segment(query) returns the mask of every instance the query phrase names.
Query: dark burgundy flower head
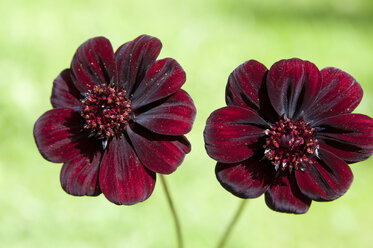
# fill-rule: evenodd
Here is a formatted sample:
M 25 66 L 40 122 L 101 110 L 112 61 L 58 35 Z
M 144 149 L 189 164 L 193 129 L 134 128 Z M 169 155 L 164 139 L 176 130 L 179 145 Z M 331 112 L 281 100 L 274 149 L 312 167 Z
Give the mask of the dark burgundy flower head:
M 343 195 L 351 185 L 353 176 L 348 164 L 367 159 L 373 153 L 373 119 L 364 115 L 351 113 L 360 102 L 363 94 L 361 87 L 352 76 L 336 68 L 326 68 L 320 71 L 314 64 L 298 59 L 290 59 L 277 62 L 269 70 L 259 62 L 251 60 L 239 66 L 230 75 L 226 89 L 226 102 L 228 106 L 214 111 L 208 119 L 204 134 L 206 150 L 210 157 L 218 161 L 216 168 L 216 176 L 222 186 L 236 196 L 243 198 L 255 198 L 265 193 L 265 201 L 271 209 L 282 212 L 295 213 L 306 213 L 312 201 L 331 201 Z
M 147 35 L 142 35 L 134 40 L 124 44 L 114 53 L 110 41 L 103 37 L 97 37 L 89 40 L 79 47 L 73 58 L 70 69 L 65 70 L 55 79 L 51 99 L 53 109 L 43 114 L 35 123 L 34 136 L 38 149 L 45 159 L 57 163 L 63 163 L 60 178 L 63 189 L 70 194 L 95 196 L 103 193 L 112 203 L 129 205 L 146 200 L 153 191 L 156 179 L 156 173 L 170 174 L 181 164 L 186 154 L 190 152 L 190 144 L 184 135 L 190 131 L 196 114 L 196 109 L 190 96 L 180 88 L 185 82 L 185 73 L 182 68 L 174 59 L 168 58 L 156 60 L 162 45 L 158 39 Z

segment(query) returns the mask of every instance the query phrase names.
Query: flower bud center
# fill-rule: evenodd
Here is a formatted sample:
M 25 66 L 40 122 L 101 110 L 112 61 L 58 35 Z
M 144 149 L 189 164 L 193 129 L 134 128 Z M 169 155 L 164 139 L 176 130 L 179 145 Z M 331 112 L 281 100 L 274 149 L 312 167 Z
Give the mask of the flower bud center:
M 88 130 L 92 136 L 96 136 L 100 139 L 107 140 L 111 137 L 121 135 L 124 131 L 126 126 L 131 118 L 131 101 L 126 96 L 126 90 L 119 90 L 108 85 L 97 85 L 85 94 L 86 98 L 81 101 L 81 106 L 82 110 L 81 115 L 86 121 L 84 128 Z
M 264 147 L 264 157 L 270 161 L 274 166 L 277 171 L 280 167 L 283 171 L 288 167 L 291 173 L 293 168 L 297 170 L 304 170 L 304 165 L 312 161 L 308 159 L 316 154 L 317 157 L 319 146 L 316 138 L 316 130 L 309 125 L 306 121 L 293 121 L 289 119 L 277 121 L 272 128 L 265 131 L 266 136 L 267 136 Z

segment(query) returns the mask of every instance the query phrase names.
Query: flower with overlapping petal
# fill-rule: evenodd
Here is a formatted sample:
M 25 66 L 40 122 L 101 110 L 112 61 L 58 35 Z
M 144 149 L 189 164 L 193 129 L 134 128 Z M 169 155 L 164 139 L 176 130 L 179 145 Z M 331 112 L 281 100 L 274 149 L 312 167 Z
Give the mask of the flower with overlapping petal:
M 156 173 L 169 174 L 175 171 L 191 148 L 190 144 L 184 135 L 191 130 L 196 111 L 192 98 L 181 87 L 186 79 L 185 73 L 177 61 L 171 58 L 156 60 L 161 50 L 161 42 L 156 38 L 143 34 L 134 40 L 124 44 L 114 53 L 111 43 L 105 37 L 98 37 L 88 40 L 78 48 L 72 60 L 70 69 L 63 70 L 54 82 L 51 99 L 53 109 L 43 114 L 36 122 L 34 128 L 34 137 L 38 148 L 42 156 L 49 161 L 63 164 L 60 175 L 61 186 L 68 194 L 95 196 L 103 193 L 112 203 L 130 205 L 143 201 L 149 197 L 153 191 L 156 180 Z
M 204 133 L 205 145 L 208 155 L 217 161 L 215 172 L 218 180 L 225 189 L 242 198 L 256 198 L 265 193 L 266 204 L 273 210 L 290 213 L 306 213 L 312 201 L 331 201 L 343 195 L 350 187 L 354 177 L 348 164 L 366 160 L 373 153 L 373 120 L 366 115 L 351 113 L 361 101 L 363 92 L 357 81 L 344 71 L 331 67 L 320 70 L 312 63 L 298 59 L 290 59 L 277 62 L 269 70 L 259 62 L 252 60 L 246 62 L 234 70 L 229 78 L 226 90 L 226 106 L 215 111 L 208 118 Z

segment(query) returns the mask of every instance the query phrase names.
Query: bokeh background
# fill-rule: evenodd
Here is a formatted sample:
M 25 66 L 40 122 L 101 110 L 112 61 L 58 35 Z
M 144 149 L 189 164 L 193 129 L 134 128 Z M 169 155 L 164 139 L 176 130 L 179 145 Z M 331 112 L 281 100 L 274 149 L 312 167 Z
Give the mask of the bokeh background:
M 228 76 L 238 65 L 249 59 L 256 59 L 269 67 L 275 62 L 284 58 L 298 57 L 312 61 L 320 68 L 335 66 L 352 74 L 364 88 L 364 98 L 356 111 L 373 116 L 373 2 L 369 0 L 295 0 L 285 1 L 267 0 L 243 1 L 225 0 L 151 1 L 143 0 L 115 1 L 83 0 L 0 0 L 0 247 L 71 247 L 176 247 L 173 222 L 159 179 L 152 196 L 145 202 L 132 206 L 117 206 L 107 201 L 103 195 L 94 198 L 70 196 L 61 189 L 59 179 L 60 165 L 44 161 L 36 149 L 32 134 L 33 125 L 37 118 L 51 107 L 49 100 L 53 79 L 65 68 L 69 67 L 72 56 L 79 45 L 91 37 L 102 35 L 110 39 L 115 48 L 141 34 L 149 34 L 157 37 L 164 43 L 160 58 L 173 57 L 183 66 L 187 74 L 187 81 L 184 87 L 194 99 L 198 112 L 193 130 L 187 136 L 192 144 L 192 150 L 181 167 L 167 179 L 182 225 L 186 247 L 214 247 L 241 201 L 223 189 L 216 180 L 214 172 L 215 162 L 206 155 L 203 143 L 203 129 L 208 115 L 215 109 L 224 106 L 224 91 Z M 226 247 L 263 247 L 268 248 L 291 247 L 373 247 L 373 221 L 371 192 L 373 188 L 373 158 L 364 162 L 352 165 L 355 178 L 350 190 L 338 200 L 327 203 L 313 202 L 308 214 L 298 216 L 274 212 L 267 208 L 262 197 L 250 200 Z

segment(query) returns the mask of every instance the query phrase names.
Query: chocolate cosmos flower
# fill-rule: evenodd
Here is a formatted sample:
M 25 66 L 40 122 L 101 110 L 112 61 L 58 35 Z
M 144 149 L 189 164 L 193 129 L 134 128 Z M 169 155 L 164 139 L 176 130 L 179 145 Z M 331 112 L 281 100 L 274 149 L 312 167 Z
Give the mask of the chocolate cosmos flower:
M 367 159 L 373 153 L 373 120 L 368 116 L 351 113 L 357 106 L 361 100 L 363 92 L 360 86 L 352 76 L 336 68 L 326 68 L 320 71 L 314 64 L 298 59 L 277 61 L 269 70 L 257 61 L 248 61 L 236 68 L 230 76 L 226 89 L 226 102 L 228 106 L 214 111 L 208 119 L 204 133 L 206 152 L 218 162 L 216 166 L 216 176 L 222 186 L 236 196 L 243 198 L 255 198 L 265 193 L 266 204 L 273 210 L 291 213 L 306 213 L 312 201 L 331 201 L 343 195 L 351 185 L 353 176 L 348 164 Z
M 190 131 L 195 117 L 196 111 L 192 100 L 188 94 L 180 88 L 185 83 L 185 74 L 182 68 L 174 59 L 168 58 L 156 61 L 162 45 L 158 38 L 142 35 L 134 40 L 124 44 L 114 53 L 110 43 L 104 36 L 90 39 L 79 47 L 73 58 L 70 69 L 65 70 L 55 79 L 51 99 L 53 109 L 43 114 L 37 121 L 34 128 L 34 136 L 38 149 L 44 158 L 54 163 L 64 163 L 60 175 L 61 185 L 66 192 L 73 195 L 84 195 L 95 196 L 103 193 L 112 203 L 128 205 L 143 201 L 151 195 L 155 185 L 156 173 L 169 174 L 176 170 L 190 150 L 190 145 L 184 135 Z

